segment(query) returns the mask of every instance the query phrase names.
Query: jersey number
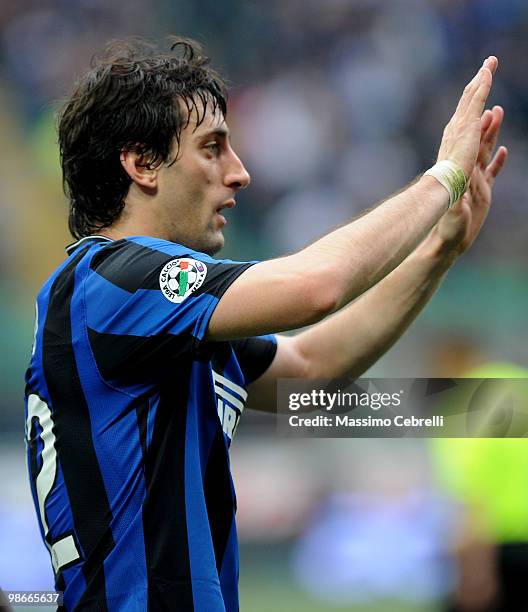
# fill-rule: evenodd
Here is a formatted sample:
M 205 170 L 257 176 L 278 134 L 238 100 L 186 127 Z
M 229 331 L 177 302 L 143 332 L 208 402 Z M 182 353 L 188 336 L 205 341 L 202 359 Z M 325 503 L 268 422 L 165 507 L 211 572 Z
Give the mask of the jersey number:
M 33 419 L 37 418 L 42 431 L 40 435 L 43 447 L 41 452 L 42 466 L 36 478 L 36 489 L 39 511 L 46 544 L 50 551 L 53 568 L 56 574 L 65 566 L 73 563 L 81 558 L 74 537 L 70 534 L 60 537 L 50 545 L 47 540 L 49 529 L 46 514 L 46 502 L 55 482 L 57 473 L 57 454 L 55 446 L 56 437 L 53 431 L 54 425 L 51 412 L 47 404 L 35 394 L 30 394 L 28 398 L 28 411 L 26 432 L 27 440 L 31 443 L 31 432 Z

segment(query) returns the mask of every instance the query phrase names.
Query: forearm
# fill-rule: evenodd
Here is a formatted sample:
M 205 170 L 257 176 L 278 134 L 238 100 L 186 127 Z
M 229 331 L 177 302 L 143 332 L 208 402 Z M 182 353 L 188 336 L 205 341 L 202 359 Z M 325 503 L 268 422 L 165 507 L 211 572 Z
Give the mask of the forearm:
M 448 162 L 449 170 L 436 168 L 436 178 L 424 176 L 417 182 L 354 222 L 329 234 L 298 253 L 279 259 L 258 264 L 247 270 L 229 287 L 216 307 L 209 322 L 207 336 L 209 341 L 219 341 L 293 329 L 316 323 L 347 304 L 373 286 L 394 269 L 412 252 L 446 211 L 449 201 L 456 202 L 475 166 L 481 141 L 481 117 L 492 83 L 492 72 L 497 68 L 497 59 L 491 55 L 466 87 L 455 112 L 444 130 L 438 158 L 442 162 Z
M 343 227 L 327 235 L 291 258 L 305 269 L 323 270 L 327 277 L 321 279 L 321 291 L 337 291 L 335 310 L 342 307 L 371 287 L 397 267 L 416 247 L 420 243 L 446 210 L 448 202 L 447 192 L 433 177 L 425 176 L 401 192 L 384 202 L 368 214 Z
M 448 192 L 433 177 L 425 176 L 366 215 L 330 233 L 296 254 L 258 264 L 249 269 L 227 290 L 212 316 L 208 329 L 208 340 L 225 340 L 299 328 L 320 321 L 363 293 L 396 267 L 411 252 L 443 214 L 448 205 Z
M 390 274 L 355 302 L 325 321 L 314 326 L 295 337 L 297 348 L 309 365 L 309 376 L 313 378 L 333 378 L 341 376 L 358 377 L 389 349 L 410 325 L 434 293 L 453 260 L 442 252 L 441 244 L 433 232 L 413 253 Z

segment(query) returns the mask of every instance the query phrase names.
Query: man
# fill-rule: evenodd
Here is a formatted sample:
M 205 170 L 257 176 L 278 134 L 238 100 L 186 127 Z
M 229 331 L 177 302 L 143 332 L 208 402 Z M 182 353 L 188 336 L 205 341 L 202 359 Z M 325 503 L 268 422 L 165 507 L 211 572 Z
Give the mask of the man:
M 60 117 L 59 134 L 64 180 L 70 200 L 70 229 L 78 241 L 67 249 L 69 258 L 51 275 L 38 296 L 34 349 L 26 379 L 28 456 L 33 494 L 45 542 L 50 551 L 58 589 L 63 591 L 66 610 L 195 610 L 209 612 L 238 610 L 238 557 L 234 517 L 236 504 L 227 451 L 249 392 L 254 406 L 273 411 L 275 378 L 357 376 L 387 350 L 423 307 L 452 263 L 474 241 L 489 207 L 493 182 L 507 156 L 503 147 L 490 159 L 504 114 L 500 106 L 482 114 L 498 61 L 490 56 L 466 89 L 443 135 L 438 163 L 428 174 L 360 219 L 329 234 L 298 253 L 274 261 L 242 263 L 211 258 L 224 245 L 222 209 L 234 207 L 236 193 L 249 185 L 249 175 L 231 147 L 226 119 L 226 90 L 196 43 L 178 38 L 167 54 L 138 42 L 113 44 L 78 83 Z M 293 338 L 270 334 L 315 323 L 319 323 Z M 470 175 L 471 187 L 460 201 Z

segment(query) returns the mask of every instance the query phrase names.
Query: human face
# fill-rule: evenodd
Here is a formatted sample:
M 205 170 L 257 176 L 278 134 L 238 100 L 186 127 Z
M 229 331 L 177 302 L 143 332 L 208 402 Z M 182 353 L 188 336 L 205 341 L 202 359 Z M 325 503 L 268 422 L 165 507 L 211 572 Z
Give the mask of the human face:
M 217 253 L 224 246 L 224 237 L 222 231 L 227 222 L 221 211 L 235 206 L 235 197 L 238 191 L 248 186 L 250 179 L 249 174 L 231 146 L 228 127 L 223 116 L 219 110 L 215 114 L 208 105 L 203 122 L 197 127 L 196 110 L 192 113 L 188 126 L 182 130 L 179 149 L 175 146 L 176 161 L 159 167 L 156 211 L 170 240 L 209 254 Z

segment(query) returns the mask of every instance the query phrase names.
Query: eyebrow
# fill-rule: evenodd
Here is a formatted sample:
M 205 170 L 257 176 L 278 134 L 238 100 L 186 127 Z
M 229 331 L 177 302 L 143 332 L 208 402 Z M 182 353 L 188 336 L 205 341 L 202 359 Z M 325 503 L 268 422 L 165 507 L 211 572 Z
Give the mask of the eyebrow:
M 212 136 L 224 137 L 224 138 L 229 136 L 230 132 L 228 128 L 224 127 L 217 127 L 219 128 L 214 128 L 203 133 L 198 136 L 200 140 L 209 138 Z

